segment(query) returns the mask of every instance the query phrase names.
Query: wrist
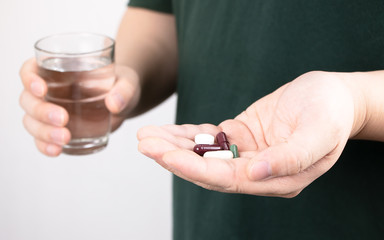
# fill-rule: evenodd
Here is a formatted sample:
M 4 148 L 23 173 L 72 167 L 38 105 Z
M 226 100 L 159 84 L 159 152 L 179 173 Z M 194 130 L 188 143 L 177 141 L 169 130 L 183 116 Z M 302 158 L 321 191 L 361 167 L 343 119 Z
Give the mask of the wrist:
M 384 71 L 373 71 L 371 72 L 364 72 L 342 73 L 340 75 L 343 81 L 350 91 L 354 102 L 354 122 L 350 137 L 352 139 L 376 140 L 380 141 L 384 141 L 384 99 L 383 95 L 384 89 Z

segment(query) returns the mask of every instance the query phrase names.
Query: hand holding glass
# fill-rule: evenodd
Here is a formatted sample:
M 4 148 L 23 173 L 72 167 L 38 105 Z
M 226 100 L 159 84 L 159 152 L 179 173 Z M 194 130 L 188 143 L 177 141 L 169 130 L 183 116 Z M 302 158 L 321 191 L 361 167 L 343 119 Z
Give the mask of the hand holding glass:
M 108 37 L 102 35 L 86 33 L 69 33 L 50 36 L 42 39 L 36 42 L 35 47 L 36 57 L 39 68 L 39 74 L 46 82 L 48 87 L 48 91 L 45 97 L 47 101 L 61 106 L 66 109 L 69 115 L 69 121 L 67 127 L 71 133 L 71 139 L 69 143 L 63 147 L 63 153 L 77 155 L 93 153 L 106 147 L 111 126 L 111 115 L 105 104 L 105 95 L 112 87 L 115 81 L 115 77 L 113 64 L 114 40 Z

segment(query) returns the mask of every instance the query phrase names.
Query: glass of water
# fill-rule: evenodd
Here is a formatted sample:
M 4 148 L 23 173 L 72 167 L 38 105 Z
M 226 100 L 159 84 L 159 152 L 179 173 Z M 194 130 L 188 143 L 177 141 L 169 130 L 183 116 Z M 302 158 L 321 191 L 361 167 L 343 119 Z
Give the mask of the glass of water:
M 69 115 L 69 121 L 67 127 L 71 133 L 71 139 L 69 143 L 63 147 L 63 152 L 67 154 L 78 155 L 94 153 L 106 147 L 111 127 L 111 115 L 105 104 L 105 96 L 115 83 L 115 77 L 113 60 L 114 52 L 114 39 L 103 35 L 90 33 L 66 33 L 46 37 L 39 40 L 35 43 L 35 50 L 36 58 L 39 68 L 39 74 L 46 82 L 48 87 L 48 91 L 45 97 L 47 101 L 61 106 L 65 108 Z

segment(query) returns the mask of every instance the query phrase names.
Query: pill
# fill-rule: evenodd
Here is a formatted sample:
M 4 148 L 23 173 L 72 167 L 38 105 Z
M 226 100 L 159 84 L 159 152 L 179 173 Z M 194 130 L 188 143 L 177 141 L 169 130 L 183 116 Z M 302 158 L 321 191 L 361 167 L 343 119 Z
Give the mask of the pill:
M 233 144 L 230 146 L 230 150 L 231 150 L 233 154 L 233 158 L 238 158 L 239 156 L 238 149 L 237 145 Z
M 215 144 L 197 144 L 196 146 L 195 144 L 193 151 L 198 154 L 202 156 L 207 152 L 210 151 L 215 151 L 222 150 L 220 146 L 221 145 Z
M 203 156 L 208 158 L 212 158 L 227 159 L 231 159 L 233 158 L 233 154 L 232 151 L 228 150 L 221 150 L 217 151 L 211 151 L 205 152 Z
M 216 135 L 216 137 L 217 143 L 221 146 L 222 150 L 230 150 L 229 143 L 225 133 L 223 132 L 221 132 Z
M 214 144 L 215 138 L 214 136 L 209 134 L 204 134 L 205 133 L 201 134 L 198 134 L 196 135 L 194 140 L 196 144 Z

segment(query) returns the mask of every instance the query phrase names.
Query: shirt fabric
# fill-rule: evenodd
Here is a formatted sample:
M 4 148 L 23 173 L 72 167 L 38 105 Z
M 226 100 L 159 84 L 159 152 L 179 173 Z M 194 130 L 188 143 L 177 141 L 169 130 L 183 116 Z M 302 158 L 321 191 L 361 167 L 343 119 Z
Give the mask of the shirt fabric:
M 356 71 L 368 71 L 384 69 L 384 0 L 237 0 L 131 0 L 129 5 L 174 14 L 176 18 L 179 58 L 178 83 L 177 124 L 189 123 L 194 124 L 209 123 L 216 124 L 236 116 L 257 100 L 304 73 L 314 70 L 345 72 Z M 207 240 L 226 239 L 384 239 L 384 181 L 382 175 L 384 167 L 384 143 L 377 142 L 350 140 L 334 167 L 302 191 L 297 197 L 290 199 L 215 192 L 204 189 L 175 176 L 173 180 L 173 239 Z

